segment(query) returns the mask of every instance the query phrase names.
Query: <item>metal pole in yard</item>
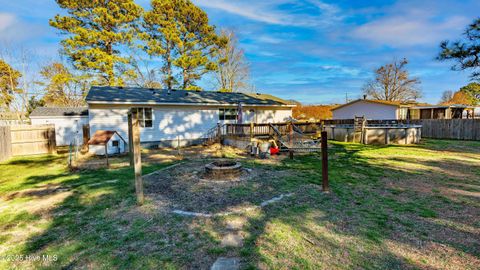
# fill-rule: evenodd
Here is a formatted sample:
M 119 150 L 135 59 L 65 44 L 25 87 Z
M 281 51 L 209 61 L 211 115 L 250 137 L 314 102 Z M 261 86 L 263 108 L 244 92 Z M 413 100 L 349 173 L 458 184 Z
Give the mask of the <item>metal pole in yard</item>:
M 327 132 L 322 130 L 321 135 L 321 141 L 322 161 L 322 191 L 324 192 L 328 192 L 329 190 L 328 169 L 328 157 L 327 136 Z

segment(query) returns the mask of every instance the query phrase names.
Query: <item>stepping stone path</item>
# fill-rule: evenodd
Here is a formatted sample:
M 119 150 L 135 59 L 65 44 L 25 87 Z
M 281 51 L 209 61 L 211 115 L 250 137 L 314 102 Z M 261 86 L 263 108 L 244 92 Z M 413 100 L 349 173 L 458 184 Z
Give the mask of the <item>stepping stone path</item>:
M 243 245 L 243 236 L 237 233 L 228 233 L 228 234 L 224 236 L 221 242 L 221 246 L 224 247 L 242 247 Z
M 212 266 L 210 270 L 236 270 L 240 269 L 240 260 L 237 258 L 233 258 L 219 257 Z
M 226 228 L 228 232 L 223 238 L 221 242 L 221 247 L 232 247 L 241 248 L 243 245 L 243 233 L 241 230 L 245 223 L 245 218 L 235 218 L 233 219 L 229 219 L 226 224 Z M 225 257 L 219 257 L 212 266 L 210 270 L 235 270 L 240 269 L 240 258 L 234 257 L 229 258 Z

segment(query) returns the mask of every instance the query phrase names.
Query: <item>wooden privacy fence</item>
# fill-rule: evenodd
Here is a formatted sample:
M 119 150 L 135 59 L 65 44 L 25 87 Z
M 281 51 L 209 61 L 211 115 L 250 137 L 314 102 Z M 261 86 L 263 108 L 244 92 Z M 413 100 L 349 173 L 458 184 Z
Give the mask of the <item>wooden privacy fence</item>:
M 422 137 L 426 138 L 443 139 L 470 140 L 480 140 L 480 119 L 428 119 L 422 120 Z
M 6 160 L 12 156 L 11 141 L 11 134 L 10 127 L 8 126 L 0 126 L 0 161 Z
M 14 156 L 29 155 L 44 154 L 48 153 L 51 154 L 56 153 L 55 128 L 54 125 L 21 125 L 17 126 L 8 126 L 0 127 L 0 162 Z

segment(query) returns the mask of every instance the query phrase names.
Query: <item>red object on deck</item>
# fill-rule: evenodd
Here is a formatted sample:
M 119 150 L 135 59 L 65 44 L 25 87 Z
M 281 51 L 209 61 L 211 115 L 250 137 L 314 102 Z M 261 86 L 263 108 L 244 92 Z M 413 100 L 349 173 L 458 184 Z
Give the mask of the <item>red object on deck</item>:
M 270 154 L 273 155 L 278 154 L 280 150 L 278 147 L 274 148 L 276 147 L 271 147 L 270 150 Z

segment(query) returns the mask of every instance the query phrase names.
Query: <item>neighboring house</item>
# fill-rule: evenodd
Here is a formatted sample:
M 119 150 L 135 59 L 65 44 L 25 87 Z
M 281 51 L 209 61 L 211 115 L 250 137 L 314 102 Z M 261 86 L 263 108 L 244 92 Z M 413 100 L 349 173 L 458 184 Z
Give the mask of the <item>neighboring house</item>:
M 57 146 L 69 145 L 71 143 L 75 143 L 75 139 L 80 145 L 82 142 L 82 135 L 83 137 L 82 126 L 88 124 L 88 111 L 86 107 L 71 108 L 53 107 L 37 107 L 30 115 L 31 125 L 55 124 L 56 142 Z
M 128 138 L 128 119 L 127 114 L 130 109 L 136 110 L 140 113 L 141 141 L 143 145 L 152 147 L 163 146 L 175 146 L 179 141 L 181 145 L 188 145 L 201 143 L 210 129 L 215 128 L 217 124 L 236 123 L 239 105 L 241 103 L 242 123 L 268 123 L 283 122 L 291 118 L 294 105 L 286 101 L 270 95 L 260 94 L 230 93 L 224 93 L 208 91 L 195 91 L 121 87 L 92 87 L 86 98 L 89 108 L 89 120 L 91 137 L 97 130 L 105 130 L 116 131 L 124 138 Z
M 451 119 L 474 118 L 474 107 L 463 105 L 431 105 L 425 104 L 423 105 L 416 105 L 411 107 L 410 110 L 411 119 Z
M 366 119 L 383 120 L 394 120 L 407 119 L 408 115 L 408 110 L 409 106 L 402 104 L 398 102 L 375 100 L 359 99 L 339 106 L 332 109 L 333 115 L 333 119 L 354 119 L 356 115 L 358 117 L 364 116 Z
M 421 119 L 451 119 L 472 118 L 474 114 L 474 108 L 466 105 L 436 105 L 413 103 L 403 103 L 391 101 L 359 99 L 332 109 L 333 115 L 333 119 L 354 119 L 355 116 L 359 117 L 364 116 L 368 119 L 377 120 L 403 120 L 410 119 L 414 120 Z

